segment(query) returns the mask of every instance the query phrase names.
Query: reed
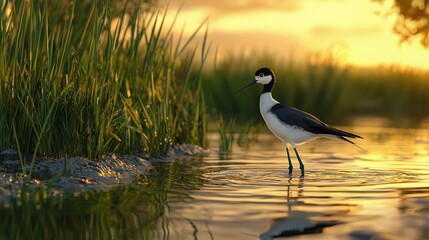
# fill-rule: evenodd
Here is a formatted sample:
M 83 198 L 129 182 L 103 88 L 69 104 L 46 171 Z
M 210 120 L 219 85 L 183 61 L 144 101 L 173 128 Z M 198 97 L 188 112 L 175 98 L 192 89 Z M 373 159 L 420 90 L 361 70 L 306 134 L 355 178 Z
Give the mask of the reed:
M 429 96 L 427 92 L 429 88 L 429 72 L 397 66 L 381 66 L 368 68 L 353 66 L 342 61 L 341 57 L 330 51 L 311 55 L 303 64 L 290 60 L 278 59 L 270 55 L 254 53 L 248 57 L 242 54 L 235 54 L 231 53 L 218 62 L 214 68 L 204 72 L 204 87 L 207 98 L 207 108 L 214 109 L 228 118 L 236 118 L 238 123 L 243 124 L 253 121 L 257 123 L 263 121 L 258 110 L 261 86 L 251 87 L 240 93 L 234 94 L 236 90 L 254 78 L 253 74 L 256 69 L 265 66 L 271 67 L 275 72 L 277 80 L 276 87 L 273 91 L 273 96 L 284 104 L 302 109 L 311 113 L 332 124 L 347 124 L 348 120 L 355 116 L 363 115 L 387 117 L 399 122 L 403 119 L 423 119 L 429 117 Z
M 240 128 L 238 131 L 237 143 L 239 147 L 246 148 L 250 148 L 252 144 L 254 144 L 258 141 L 257 137 L 260 132 L 258 131 L 264 127 L 260 124 L 256 124 L 255 120 L 251 120 L 243 124 L 240 124 Z
M 204 22 L 189 39 L 173 36 L 172 27 L 166 25 L 166 10 L 155 8 L 151 5 L 128 1 L 123 6 L 112 1 L 59 1 L 54 4 L 46 0 L 30 1 L 18 1 L 4 0 L 0 6 L 0 118 L 0 148 L 13 148 L 25 153 L 31 153 L 44 156 L 85 156 L 96 159 L 108 152 L 145 152 L 155 156 L 163 156 L 171 144 L 186 142 L 202 144 L 206 124 L 204 95 L 201 83 L 201 70 L 208 53 L 207 35 L 198 43 L 195 35 L 203 28 Z
M 222 153 L 226 153 L 232 151 L 232 146 L 234 141 L 235 125 L 235 119 L 230 119 L 227 123 L 223 118 L 221 114 L 217 123 L 217 128 L 219 136 L 219 151 Z

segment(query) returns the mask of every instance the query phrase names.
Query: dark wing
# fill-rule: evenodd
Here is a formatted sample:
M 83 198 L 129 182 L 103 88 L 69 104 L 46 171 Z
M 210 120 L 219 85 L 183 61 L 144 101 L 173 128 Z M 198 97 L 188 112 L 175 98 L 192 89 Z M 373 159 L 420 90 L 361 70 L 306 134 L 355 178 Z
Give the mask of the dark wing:
M 271 108 L 271 112 L 272 112 L 277 116 L 279 120 L 286 124 L 299 127 L 309 132 L 317 134 L 323 134 L 334 135 L 339 137 L 344 140 L 349 141 L 343 137 L 358 138 L 363 138 L 359 136 L 330 126 L 329 126 L 313 115 L 295 108 L 286 106 L 280 104 L 276 104 Z

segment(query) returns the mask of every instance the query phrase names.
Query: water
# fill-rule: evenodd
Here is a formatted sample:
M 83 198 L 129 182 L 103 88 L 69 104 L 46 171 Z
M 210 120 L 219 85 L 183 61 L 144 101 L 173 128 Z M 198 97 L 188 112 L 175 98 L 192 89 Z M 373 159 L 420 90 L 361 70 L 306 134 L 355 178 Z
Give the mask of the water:
M 187 199 L 169 200 L 169 209 L 168 238 L 173 239 L 271 239 L 276 236 L 289 236 L 299 239 L 385 239 L 429 239 L 429 131 L 421 129 L 361 128 L 348 129 L 362 135 L 366 139 L 357 141 L 363 150 L 346 143 L 330 140 L 319 140 L 298 147 L 306 168 L 306 176 L 301 179 L 298 165 L 295 159 L 295 166 L 293 177 L 289 179 L 287 160 L 283 145 L 270 135 L 260 135 L 258 143 L 252 145 L 250 149 L 236 149 L 230 157 L 223 160 L 215 153 L 204 159 L 199 168 L 204 172 L 200 176 L 204 183 L 196 189 L 187 192 Z M 165 231 L 157 236 L 163 239 Z
M 213 150 L 207 157 L 154 163 L 154 167 L 147 176 L 142 176 L 135 185 L 118 188 L 115 192 L 90 194 L 68 198 L 59 204 L 50 202 L 36 206 L 24 206 L 11 212 L 2 210 L 0 238 L 19 238 L 23 236 L 37 236 L 44 239 L 89 239 L 94 238 L 133 239 L 271 239 L 275 237 L 301 239 L 429 239 L 429 132 L 426 128 L 414 129 L 402 129 L 382 127 L 357 127 L 345 129 L 363 136 L 364 140 L 356 141 L 362 149 L 347 143 L 328 139 L 314 141 L 298 147 L 306 168 L 305 178 L 300 178 L 299 165 L 294 157 L 294 175 L 289 178 L 286 154 L 283 145 L 270 134 L 261 134 L 249 149 L 235 146 L 232 154 L 225 156 Z M 216 133 L 210 136 L 211 149 L 216 149 Z M 34 207 L 34 213 L 29 214 Z

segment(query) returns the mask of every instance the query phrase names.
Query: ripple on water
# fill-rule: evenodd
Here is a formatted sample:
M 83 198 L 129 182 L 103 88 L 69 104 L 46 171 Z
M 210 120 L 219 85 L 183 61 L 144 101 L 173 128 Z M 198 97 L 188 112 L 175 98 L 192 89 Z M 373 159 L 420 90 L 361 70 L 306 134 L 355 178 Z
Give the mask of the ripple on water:
M 215 153 L 204 158 L 204 163 L 200 168 L 203 185 L 189 193 L 189 200 L 170 201 L 170 220 L 175 223 L 169 228 L 181 230 L 182 236 L 195 236 L 199 239 L 269 239 L 299 235 L 300 239 L 429 239 L 429 197 L 428 142 L 429 130 L 415 137 L 413 132 L 391 130 L 374 133 L 356 130 L 365 134 L 361 150 L 352 145 L 331 141 L 320 141 L 298 147 L 306 167 L 306 174 L 304 178 L 299 177 L 299 168 L 295 166 L 292 177 L 289 176 L 287 159 L 284 148 L 281 144 L 260 142 L 248 150 L 239 149 L 222 159 Z M 297 165 L 295 157 L 292 162 Z M 406 145 L 412 143 L 416 145 Z

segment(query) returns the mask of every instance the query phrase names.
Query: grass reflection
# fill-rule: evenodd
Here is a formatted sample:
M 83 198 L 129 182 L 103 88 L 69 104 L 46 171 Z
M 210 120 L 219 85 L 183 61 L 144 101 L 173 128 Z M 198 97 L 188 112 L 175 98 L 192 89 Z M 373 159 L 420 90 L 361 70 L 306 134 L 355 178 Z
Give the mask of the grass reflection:
M 67 194 L 60 197 L 54 197 L 45 190 L 37 190 L 23 189 L 21 198 L 13 199 L 9 208 L 1 207 L 1 231 L 0 235 L 2 239 L 108 239 L 130 237 L 152 238 L 153 230 L 159 215 L 157 209 L 162 209 L 166 202 L 155 201 L 156 196 L 150 195 L 135 188 L 126 188 L 118 189 L 114 192 L 90 192 L 79 195 Z M 136 212 L 135 206 L 145 206 Z
M 0 239 L 142 239 L 169 238 L 169 202 L 182 201 L 189 197 L 189 193 L 199 188 L 203 183 L 201 167 L 202 162 L 197 160 L 190 163 L 184 161 L 156 163 L 150 174 L 139 179 L 137 185 L 119 187 L 109 192 L 92 191 L 81 194 L 69 193 L 57 196 L 49 189 L 39 189 L 23 188 L 17 198 L 13 198 L 8 202 L 0 202 Z

